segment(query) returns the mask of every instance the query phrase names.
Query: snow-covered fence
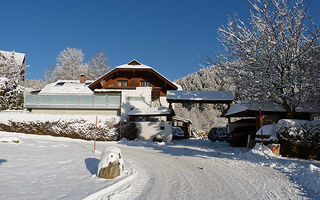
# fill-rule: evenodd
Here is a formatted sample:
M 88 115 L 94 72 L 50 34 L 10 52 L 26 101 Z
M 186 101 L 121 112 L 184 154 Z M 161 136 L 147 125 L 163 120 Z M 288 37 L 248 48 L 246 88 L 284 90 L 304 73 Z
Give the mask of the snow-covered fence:
M 316 159 L 320 160 L 320 121 L 318 120 L 313 121 L 299 120 L 295 120 L 283 119 L 278 122 L 277 127 L 276 133 L 278 138 L 281 145 L 280 154 L 284 156 L 290 156 L 304 158 L 309 158 Z
M 59 115 L 39 114 L 35 114 L 23 112 L 0 112 L 0 131 L 15 132 L 19 132 L 29 134 L 49 135 L 56 136 L 60 136 L 83 139 L 90 140 L 94 139 L 95 130 L 96 124 L 96 116 L 91 115 Z M 109 141 L 113 141 L 119 138 L 118 128 L 117 128 L 121 117 L 115 116 L 102 116 L 98 116 L 97 140 Z

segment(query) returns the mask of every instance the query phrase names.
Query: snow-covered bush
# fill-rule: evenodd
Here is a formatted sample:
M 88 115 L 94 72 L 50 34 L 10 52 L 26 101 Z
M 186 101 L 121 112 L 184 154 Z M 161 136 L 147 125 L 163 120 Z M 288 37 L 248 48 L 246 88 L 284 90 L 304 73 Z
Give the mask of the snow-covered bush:
M 278 138 L 281 145 L 280 152 L 281 155 L 293 156 L 305 158 L 309 158 L 320 159 L 320 121 L 318 120 L 313 121 L 301 120 L 295 120 L 283 119 L 278 122 L 277 127 L 276 133 Z
M 123 174 L 124 168 L 123 162 L 123 158 L 121 152 L 122 151 L 118 148 L 113 146 L 109 147 L 106 147 L 103 152 L 100 159 L 98 167 L 98 176 L 99 178 L 112 179 Z
M 58 115 L 40 114 L 10 112 L 2 112 L 0 115 L 0 131 L 19 132 L 29 134 L 49 135 L 56 136 L 60 136 L 90 140 L 94 139 L 95 132 L 96 128 L 96 117 L 88 115 Z M 119 138 L 118 125 L 120 118 L 116 116 L 98 116 L 98 125 L 96 139 L 103 141 L 114 141 Z
M 24 94 L 23 88 L 15 84 L 10 83 L 10 80 L 6 78 L 1 78 L 0 76 L 0 110 L 8 110 L 6 109 L 14 110 L 23 109 L 24 97 L 23 92 Z

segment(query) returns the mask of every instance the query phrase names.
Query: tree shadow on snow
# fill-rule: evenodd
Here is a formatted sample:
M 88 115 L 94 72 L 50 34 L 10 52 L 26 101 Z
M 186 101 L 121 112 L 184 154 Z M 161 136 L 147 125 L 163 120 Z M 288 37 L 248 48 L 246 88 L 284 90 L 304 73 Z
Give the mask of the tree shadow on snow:
M 3 162 L 4 163 L 8 161 L 4 159 L 0 159 L 0 166 Z
M 88 170 L 92 175 L 97 174 L 98 167 L 99 161 L 99 159 L 93 158 L 86 158 L 85 161 L 86 167 Z
M 208 140 L 183 140 L 181 141 L 174 141 L 173 143 L 164 145 L 160 145 L 154 142 L 134 141 L 124 142 L 120 142 L 120 144 L 129 146 L 138 147 L 145 147 L 171 156 L 184 157 L 199 157 L 204 159 L 215 158 L 219 158 L 237 161 L 246 161 L 255 164 L 259 166 L 270 167 L 283 173 L 289 177 L 292 181 L 302 185 L 304 180 L 300 178 L 304 168 L 305 169 L 310 168 L 312 164 L 320 169 L 320 165 L 319 161 L 311 160 L 306 160 L 294 158 L 288 158 L 276 156 L 261 155 L 253 152 L 249 149 L 245 147 L 231 147 L 228 143 L 218 142 L 212 142 Z M 307 198 L 312 199 L 319 199 L 319 194 L 315 194 L 314 192 L 307 189 L 303 188 L 300 195 Z M 291 170 L 286 171 L 287 167 Z

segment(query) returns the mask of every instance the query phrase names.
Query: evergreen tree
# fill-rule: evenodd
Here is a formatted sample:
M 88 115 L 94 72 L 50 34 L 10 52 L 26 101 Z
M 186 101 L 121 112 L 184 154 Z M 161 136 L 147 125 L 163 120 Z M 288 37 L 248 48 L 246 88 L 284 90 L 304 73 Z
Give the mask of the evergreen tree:
M 18 65 L 15 60 L 15 53 L 13 52 L 11 56 L 7 59 L 0 59 L 0 108 L 1 110 L 12 109 L 22 109 L 23 107 L 23 89 L 19 85 L 22 79 L 21 76 L 21 72 L 24 68 L 26 66 L 22 65 Z

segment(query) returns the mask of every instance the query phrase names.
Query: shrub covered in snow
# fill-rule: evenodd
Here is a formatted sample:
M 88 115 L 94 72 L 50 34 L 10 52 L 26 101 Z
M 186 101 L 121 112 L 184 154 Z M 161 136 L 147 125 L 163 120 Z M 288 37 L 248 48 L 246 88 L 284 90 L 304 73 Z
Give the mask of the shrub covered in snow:
M 318 120 L 313 121 L 299 120 L 295 120 L 283 119 L 278 122 L 277 127 L 276 133 L 278 138 L 281 145 L 280 152 L 281 155 L 298 157 L 307 158 L 320 159 L 320 121 Z
M 60 136 L 90 140 L 94 139 L 95 132 L 96 126 L 96 116 L 91 115 L 59 115 L 39 114 L 35 114 L 23 112 L 0 112 L 0 131 L 19 132 L 29 134 L 49 135 L 56 136 Z M 120 118 L 116 116 L 98 116 L 97 140 L 113 141 L 118 139 L 118 130 L 117 128 Z
M 23 88 L 14 83 L 11 83 L 11 81 L 9 79 L 0 77 L 0 110 L 4 110 L 8 109 L 15 110 L 20 109 L 20 111 L 23 107 L 24 96 L 23 95 Z
M 112 179 L 123 174 L 124 169 L 123 160 L 122 156 L 121 151 L 119 148 L 112 146 L 110 147 L 106 147 L 103 152 L 100 159 L 98 167 L 98 176 L 99 178 Z

